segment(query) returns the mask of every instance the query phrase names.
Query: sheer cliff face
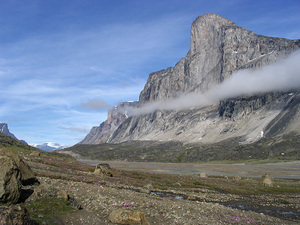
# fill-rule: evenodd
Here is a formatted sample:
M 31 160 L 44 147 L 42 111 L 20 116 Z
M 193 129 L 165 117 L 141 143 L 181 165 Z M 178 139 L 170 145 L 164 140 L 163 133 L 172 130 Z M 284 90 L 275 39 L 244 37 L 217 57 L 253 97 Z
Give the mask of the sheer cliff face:
M 143 104 L 175 97 L 184 93 L 197 92 L 202 93 L 231 76 L 232 73 L 240 69 L 261 67 L 273 63 L 280 58 L 288 55 L 300 47 L 300 40 L 295 41 L 279 38 L 261 36 L 238 26 L 233 22 L 214 14 L 207 14 L 198 18 L 192 23 L 190 51 L 173 67 L 157 72 L 151 73 L 146 84 L 140 95 L 139 104 Z M 272 133 L 276 133 L 272 124 L 281 124 L 278 119 L 292 114 L 281 114 L 288 107 L 291 99 L 300 99 L 298 91 L 291 93 L 278 93 L 264 94 L 250 97 L 225 100 L 218 105 L 179 111 L 157 111 L 150 114 L 130 117 L 116 124 L 117 128 L 105 138 L 107 142 L 116 143 L 133 140 L 153 140 L 212 143 L 231 138 L 241 137 L 241 141 L 254 142 L 263 136 L 263 131 L 269 127 L 273 127 Z M 291 126 L 285 123 L 285 132 L 295 131 L 300 132 L 297 126 Z M 298 103 L 293 105 L 294 112 L 299 112 Z M 300 124 L 299 120 L 295 119 L 294 124 Z M 109 123 L 110 118 L 104 123 Z
M 190 50 L 185 58 L 180 60 L 175 67 L 150 74 L 147 82 L 143 90 L 140 95 L 140 102 L 145 103 L 175 97 L 183 93 L 190 92 L 203 92 L 227 78 L 235 71 L 243 68 L 258 67 L 275 62 L 277 58 L 289 54 L 294 50 L 299 47 L 299 42 L 285 39 L 261 36 L 245 29 L 226 19 L 214 14 L 208 14 L 199 17 L 193 22 L 191 30 L 191 39 Z

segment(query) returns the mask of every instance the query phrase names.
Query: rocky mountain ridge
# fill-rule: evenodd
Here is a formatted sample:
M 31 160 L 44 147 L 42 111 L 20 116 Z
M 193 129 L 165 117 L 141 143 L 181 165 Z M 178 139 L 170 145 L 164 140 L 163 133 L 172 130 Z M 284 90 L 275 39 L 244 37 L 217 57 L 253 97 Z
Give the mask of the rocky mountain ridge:
M 142 141 L 177 141 L 185 143 L 209 144 L 231 139 L 238 138 L 239 142 L 245 144 L 257 141 L 264 137 L 292 133 L 300 134 L 300 121 L 297 116 L 300 112 L 299 93 L 296 89 L 288 92 L 271 92 L 245 96 L 223 100 L 213 105 L 182 110 L 161 111 L 157 110 L 148 114 L 127 117 L 121 114 L 110 114 L 109 119 L 98 128 L 94 128 L 81 144 L 118 143 L 137 140 Z M 190 52 L 173 67 L 150 74 L 147 82 L 140 95 L 139 101 L 135 107 L 151 102 L 159 101 L 177 97 L 183 93 L 202 93 L 227 79 L 236 71 L 248 68 L 259 68 L 273 63 L 282 58 L 286 57 L 296 50 L 300 48 L 300 40 L 292 40 L 262 36 L 238 26 L 231 21 L 214 14 L 206 14 L 199 17 L 193 22 L 191 30 L 191 41 Z
M 97 144 L 106 142 L 112 132 L 114 132 L 118 127 L 121 124 L 127 119 L 131 116 L 132 112 L 130 110 L 138 106 L 138 102 L 122 102 L 108 111 L 108 119 L 102 123 L 98 126 L 93 127 L 89 133 L 79 144 Z
M 4 134 L 17 140 L 18 140 L 15 136 L 15 135 L 10 132 L 8 128 L 8 124 L 6 123 L 0 123 L 0 132 Z

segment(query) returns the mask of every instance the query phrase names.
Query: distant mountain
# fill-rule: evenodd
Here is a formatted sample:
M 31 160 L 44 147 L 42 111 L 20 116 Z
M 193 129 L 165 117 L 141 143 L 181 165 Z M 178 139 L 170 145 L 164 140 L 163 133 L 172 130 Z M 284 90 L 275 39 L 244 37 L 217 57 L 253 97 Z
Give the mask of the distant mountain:
M 66 148 L 66 146 L 58 144 L 59 143 L 46 142 L 46 143 L 38 145 L 39 144 L 32 144 L 31 146 L 38 148 L 42 150 L 47 151 L 60 150 L 64 148 Z
M 18 140 L 15 136 L 14 134 L 10 133 L 10 131 L 9 131 L 7 123 L 0 123 L 0 132 L 8 136 Z

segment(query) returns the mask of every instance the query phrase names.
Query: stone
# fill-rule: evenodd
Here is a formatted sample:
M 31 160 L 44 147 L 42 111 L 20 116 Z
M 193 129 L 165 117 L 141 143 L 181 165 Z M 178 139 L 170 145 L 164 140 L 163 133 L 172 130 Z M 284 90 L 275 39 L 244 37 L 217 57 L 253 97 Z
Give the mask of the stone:
M 111 167 L 110 168 L 109 164 L 103 163 L 102 164 L 98 164 L 95 169 L 94 174 L 100 176 L 106 176 L 113 177 L 113 175 Z
M 137 211 L 133 211 L 128 209 L 124 209 L 120 208 L 112 211 L 109 216 L 109 220 L 114 223 L 118 224 L 135 225 L 150 225 L 149 221 L 146 218 L 143 212 Z
M 207 178 L 208 177 L 206 173 L 201 173 L 198 175 L 202 178 Z
M 20 171 L 20 175 L 22 184 L 25 185 L 30 185 L 35 183 L 39 181 L 37 179 L 36 177 L 31 169 L 27 163 L 23 161 L 21 157 L 16 153 L 10 150 L 6 149 L 0 149 L 0 156 L 4 156 L 9 157 L 14 161 Z
M 7 207 L 9 206 L 0 206 L 0 224 L 3 225 L 38 225 L 38 223 L 34 221 L 31 220 L 28 212 L 25 207 L 18 205 L 14 205 L 16 206 Z
M 152 184 L 150 183 L 144 186 L 144 188 L 148 190 L 153 190 L 154 188 Z
M 261 179 L 262 185 L 270 187 L 273 187 L 273 183 L 272 179 L 268 174 L 264 174 Z
M 234 176 L 233 179 L 236 180 L 241 180 L 242 179 L 241 176 Z
M 67 192 L 63 190 L 59 190 L 57 193 L 57 198 L 61 198 L 65 200 L 69 200 L 70 197 L 69 196 Z
M 41 153 L 36 151 L 33 151 L 30 155 L 30 156 L 34 156 L 37 157 L 41 155 Z
M 20 176 L 20 171 L 13 159 L 9 157 L 5 156 L 0 156 L 0 163 L 1 167 L 0 174 L 0 202 L 7 203 L 16 203 L 19 201 L 21 193 L 21 189 L 22 185 L 20 180 L 21 174 Z

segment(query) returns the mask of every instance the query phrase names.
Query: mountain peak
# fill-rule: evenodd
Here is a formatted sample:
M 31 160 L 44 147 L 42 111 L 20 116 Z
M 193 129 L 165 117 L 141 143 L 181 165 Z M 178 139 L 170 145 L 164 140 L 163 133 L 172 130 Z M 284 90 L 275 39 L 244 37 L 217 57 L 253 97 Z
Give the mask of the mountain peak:
M 208 24 L 210 24 L 214 26 L 217 24 L 224 26 L 236 26 L 236 24 L 230 20 L 223 17 L 219 15 L 212 13 L 208 13 L 197 17 L 195 21 L 194 20 L 193 25 L 197 23 Z
M 193 55 L 198 52 L 202 50 L 212 49 L 216 49 L 217 45 L 217 44 L 221 44 L 222 37 L 224 36 L 224 28 L 229 27 L 237 27 L 237 25 L 233 22 L 227 19 L 215 14 L 210 13 L 202 16 L 197 17 L 197 19 L 193 22 L 191 30 L 191 42 L 190 51 L 191 55 Z
M 18 140 L 15 136 L 14 134 L 10 133 L 10 131 L 9 131 L 7 123 L 4 123 L 0 122 L 0 132 L 5 134 L 6 135 L 15 139 Z

